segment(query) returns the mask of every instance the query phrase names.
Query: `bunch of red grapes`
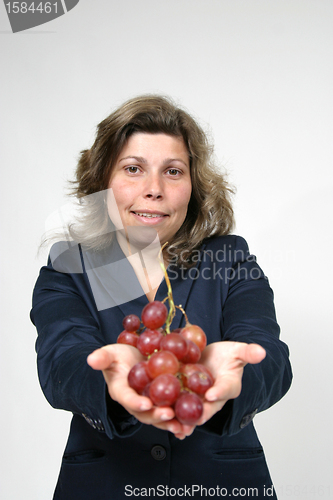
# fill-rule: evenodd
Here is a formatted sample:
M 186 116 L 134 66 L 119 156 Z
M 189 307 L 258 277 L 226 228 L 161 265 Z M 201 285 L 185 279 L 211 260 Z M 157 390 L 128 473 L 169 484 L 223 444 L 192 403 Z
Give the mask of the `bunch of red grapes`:
M 128 375 L 129 385 L 139 394 L 149 397 L 155 406 L 168 406 L 173 407 L 178 421 L 183 424 L 195 425 L 202 415 L 203 411 L 203 401 L 205 393 L 213 384 L 213 377 L 209 370 L 203 365 L 198 363 L 202 352 L 208 342 L 203 330 L 198 325 L 192 325 L 187 321 L 186 326 L 172 331 L 168 333 L 162 328 L 168 318 L 168 310 L 164 303 L 159 301 L 155 301 L 146 305 L 142 311 L 141 319 L 145 328 L 142 332 L 141 323 L 139 317 L 132 314 L 125 317 L 123 321 L 124 331 L 120 333 L 117 342 L 131 345 L 137 348 L 146 359 L 133 366 Z

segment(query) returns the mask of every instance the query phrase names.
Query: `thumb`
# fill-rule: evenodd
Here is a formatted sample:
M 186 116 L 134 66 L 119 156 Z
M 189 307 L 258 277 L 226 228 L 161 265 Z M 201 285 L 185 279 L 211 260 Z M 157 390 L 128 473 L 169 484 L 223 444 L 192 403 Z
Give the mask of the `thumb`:
M 245 363 L 254 364 L 260 363 L 265 357 L 266 356 L 266 352 L 264 348 L 258 344 L 242 344 L 240 348 L 240 351 L 237 356 L 238 358 L 239 359 Z
M 115 358 L 111 350 L 106 350 L 105 348 L 101 348 L 94 351 L 87 357 L 87 361 L 88 365 L 92 368 L 96 370 L 104 370 L 110 367 Z

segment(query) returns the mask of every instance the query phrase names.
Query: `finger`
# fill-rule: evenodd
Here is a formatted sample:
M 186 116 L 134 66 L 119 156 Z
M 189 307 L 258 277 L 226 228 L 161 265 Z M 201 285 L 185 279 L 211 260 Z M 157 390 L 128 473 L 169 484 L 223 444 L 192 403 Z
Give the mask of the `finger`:
M 153 407 L 147 411 L 134 411 L 132 414 L 140 421 L 148 425 L 155 425 L 160 424 L 162 425 L 174 419 L 175 415 L 173 409 L 170 407 Z
M 182 425 L 183 429 L 182 428 L 183 433 L 186 437 L 190 436 L 194 431 L 195 430 L 195 426 L 186 425 Z
M 114 356 L 111 350 L 106 350 L 105 348 L 101 348 L 92 352 L 87 358 L 87 362 L 93 369 L 98 370 L 105 370 L 110 367 L 114 359 Z
M 150 411 L 144 412 L 138 412 L 132 413 L 136 418 L 143 423 L 154 426 L 159 429 L 171 432 L 177 437 L 179 437 L 179 435 L 188 436 L 192 434 L 196 426 L 185 425 L 181 424 L 175 417 L 175 413 L 171 407 L 153 407 Z
M 87 362 L 93 369 L 100 370 L 105 370 L 111 367 L 112 363 L 117 363 L 124 366 L 129 362 L 131 366 L 135 361 L 139 361 L 144 358 L 142 356 L 136 348 L 132 346 L 123 344 L 113 344 L 104 346 L 92 352 L 87 358 Z
M 184 440 L 186 437 L 186 435 L 184 434 L 179 433 L 175 434 L 175 437 L 180 440 Z
M 182 434 L 183 434 L 182 431 L 181 425 L 177 420 L 173 419 L 172 421 L 165 423 L 157 423 L 152 425 L 160 430 L 167 431 L 175 435 Z
M 215 380 L 214 384 L 211 388 L 206 391 L 205 395 L 205 399 L 210 402 L 227 400 L 236 398 L 240 395 L 242 385 L 241 380 L 243 369 L 241 369 L 241 372 L 235 373 L 225 374 L 220 376 Z
M 251 364 L 256 364 L 261 362 L 266 356 L 266 352 L 264 348 L 258 344 L 253 344 L 239 343 L 236 347 L 236 358 L 241 361 L 244 365 L 248 363 Z
M 157 424 L 156 427 L 162 429 L 162 430 L 166 430 L 172 433 L 179 439 L 183 439 L 186 437 L 190 436 L 193 432 L 195 428 L 194 426 L 189 426 L 180 424 L 179 420 L 174 419 L 173 420 L 164 424 Z
M 102 371 L 107 384 L 109 393 L 111 398 L 116 401 L 124 407 L 129 413 L 134 414 L 134 412 L 144 412 L 150 410 L 153 406 L 152 401 L 147 397 L 139 395 L 136 391 L 129 386 L 126 378 L 120 377 L 115 380 L 111 378 L 113 377 L 106 371 Z
M 134 412 L 133 415 L 138 420 L 144 424 L 148 425 L 152 425 L 157 428 L 161 430 L 168 431 L 174 434 L 183 433 L 182 425 L 174 418 L 174 414 L 170 419 L 170 414 L 167 410 L 172 410 L 171 408 L 165 409 L 163 413 L 158 417 L 155 412 L 156 408 L 153 408 L 152 410 L 145 412 Z

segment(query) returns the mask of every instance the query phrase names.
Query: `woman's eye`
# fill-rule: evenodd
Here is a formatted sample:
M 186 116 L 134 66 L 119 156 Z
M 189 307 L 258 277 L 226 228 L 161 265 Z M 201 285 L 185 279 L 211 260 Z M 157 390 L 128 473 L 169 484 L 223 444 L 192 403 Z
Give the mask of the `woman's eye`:
M 169 169 L 168 172 L 171 176 L 175 176 L 181 173 L 180 172 L 178 169 Z
M 134 165 L 126 167 L 126 169 L 125 170 L 130 173 L 133 174 L 138 173 L 139 170 L 137 166 L 132 166 Z

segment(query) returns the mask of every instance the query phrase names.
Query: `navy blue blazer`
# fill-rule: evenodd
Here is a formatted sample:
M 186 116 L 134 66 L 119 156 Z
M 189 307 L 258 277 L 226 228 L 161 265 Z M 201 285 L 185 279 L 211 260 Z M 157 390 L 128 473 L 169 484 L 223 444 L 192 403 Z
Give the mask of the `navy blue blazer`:
M 100 262 L 98 253 L 84 252 L 78 246 L 65 251 L 57 246 L 53 262 L 42 268 L 34 290 L 31 318 L 38 331 L 36 346 L 39 378 L 44 395 L 53 407 L 70 411 L 73 415 L 69 436 L 63 457 L 54 499 L 69 500 L 110 500 L 139 496 L 164 496 L 200 498 L 204 496 L 242 496 L 246 498 L 272 498 L 272 483 L 262 448 L 252 422 L 254 416 L 277 402 L 289 389 L 292 377 L 287 347 L 279 338 L 279 327 L 276 321 L 272 292 L 267 279 L 249 251 L 245 239 L 232 235 L 205 240 L 195 266 L 187 270 L 169 266 L 168 272 L 171 282 L 175 304 L 181 304 L 186 311 L 191 323 L 200 325 L 206 333 L 209 343 L 226 340 L 261 344 L 268 354 L 260 364 L 246 366 L 244 370 L 241 395 L 230 401 L 204 425 L 196 428 L 193 434 L 182 441 L 177 440 L 172 434 L 140 423 L 108 395 L 102 373 L 91 369 L 86 362 L 87 356 L 95 349 L 115 342 L 122 329 L 122 318 L 131 313 L 141 316 L 141 310 L 148 301 L 142 290 L 140 297 L 117 305 L 109 298 L 104 307 L 97 307 L 96 294 L 91 286 L 91 269 L 105 260 L 105 254 Z M 114 243 L 113 252 L 109 251 L 110 262 L 125 259 L 118 245 Z M 164 280 L 157 291 L 156 300 L 163 300 L 168 293 Z M 183 316 L 178 310 L 171 327 L 176 328 L 185 324 Z M 120 291 L 122 277 L 125 290 L 129 282 L 127 277 L 118 275 Z M 132 269 L 128 263 L 131 280 L 137 281 Z M 109 273 L 107 280 L 113 279 Z

